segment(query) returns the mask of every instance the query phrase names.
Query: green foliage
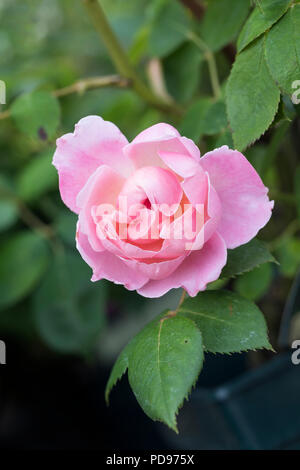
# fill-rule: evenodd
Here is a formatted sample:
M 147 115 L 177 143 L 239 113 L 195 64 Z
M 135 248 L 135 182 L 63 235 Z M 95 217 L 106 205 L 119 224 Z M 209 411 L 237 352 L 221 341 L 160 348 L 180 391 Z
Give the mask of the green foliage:
M 31 137 L 35 139 L 47 140 L 53 137 L 59 124 L 60 116 L 60 109 L 58 101 L 50 92 L 41 91 L 27 93 L 22 95 L 14 101 L 11 110 L 12 117 L 20 130 Z
M 293 82 L 300 79 L 300 4 L 292 7 L 288 11 L 269 32 L 266 37 L 265 48 L 267 63 L 273 78 L 283 92 L 291 97 L 295 90 L 292 87 Z
M 264 264 L 248 272 L 247 272 L 238 278 L 235 282 L 235 290 L 242 296 L 250 300 L 256 301 L 260 299 L 267 291 L 270 286 L 272 279 L 272 269 L 270 264 Z
M 300 267 L 300 242 L 299 238 L 293 237 L 288 237 L 282 241 L 276 252 L 276 256 L 277 256 L 280 264 L 279 268 L 283 276 L 290 278 L 296 275 L 297 272 Z
M 122 351 L 116 361 L 113 367 L 108 381 L 106 387 L 105 391 L 105 395 L 106 403 L 109 404 L 109 398 L 111 390 L 122 377 L 126 372 L 128 368 L 129 360 L 130 347 L 132 343 L 131 341 Z
M 203 360 L 203 349 L 215 353 L 230 353 L 262 348 L 272 349 L 268 340 L 266 323 L 260 310 L 251 302 L 231 292 L 218 290 L 200 293 L 196 298 L 187 298 L 176 312 L 166 311 L 145 327 L 125 348 L 119 356 L 113 368 L 107 384 L 105 395 L 107 403 L 112 389 L 128 368 L 129 382 L 139 404 L 150 418 L 161 421 L 177 432 L 176 417 L 179 409 L 195 383 L 202 368 Z
M 201 98 L 190 106 L 181 124 L 181 133 L 186 136 L 197 142 L 200 140 L 203 135 L 213 135 L 224 131 L 227 126 L 227 121 L 225 104 L 222 100 L 216 102 L 208 98 Z
M 12 201 L 8 199 L 2 199 L 4 200 L 0 200 L 0 232 L 4 231 L 11 227 L 17 221 L 18 215 L 18 210 L 15 203 Z
M 250 6 L 250 2 L 247 0 L 211 0 L 208 5 L 204 18 L 200 28 L 200 32 L 207 46 L 213 51 L 217 51 L 235 39 L 239 32 L 248 14 Z
M 137 400 L 147 415 L 154 420 L 162 421 L 177 432 L 176 417 L 179 408 L 195 383 L 202 367 L 203 357 L 201 334 L 194 322 L 188 319 L 169 315 L 168 312 L 156 319 L 148 325 L 134 338 L 134 342 L 130 344 L 129 355 L 126 351 L 121 354 L 109 380 L 106 393 L 107 398 L 112 387 L 120 376 L 128 369 L 129 382 Z
M 234 64 L 228 81 L 227 90 L 227 109 L 230 125 L 233 132 L 233 138 L 235 146 L 238 150 L 242 150 L 259 138 L 268 128 L 274 119 L 278 107 L 280 95 L 279 91 L 271 76 L 265 60 L 264 51 L 264 39 L 262 38 L 256 41 L 238 55 Z
M 56 171 L 51 164 L 54 152 L 53 147 L 37 156 L 29 162 L 19 174 L 17 182 L 17 194 L 25 201 L 31 202 L 37 199 L 49 191 L 49 190 L 57 188 L 58 180 Z
M 250 349 L 271 348 L 268 340 L 266 323 L 262 314 L 255 304 L 234 293 L 227 291 L 208 291 L 199 294 L 194 298 L 188 298 L 180 307 L 178 314 L 194 321 L 201 332 L 205 350 L 214 353 L 229 353 L 245 351 Z
M 238 39 L 238 43 L 237 44 L 239 53 L 243 49 L 255 39 L 266 31 L 277 21 L 281 18 L 291 4 L 293 0 L 260 0 L 257 4 L 243 28 Z
M 266 243 L 255 238 L 246 244 L 236 248 L 232 250 L 228 250 L 227 255 L 227 262 L 221 273 L 221 278 L 228 278 L 236 276 L 250 271 L 257 267 L 261 266 L 263 264 L 271 262 L 277 262 L 273 256 L 270 252 Z
M 150 54 L 156 57 L 164 57 L 185 41 L 189 26 L 189 18 L 185 9 L 179 2 L 171 0 L 156 0 L 152 6 L 153 10 L 153 15 L 150 32 L 148 40 L 149 44 L 149 50 Z
M 34 296 L 34 307 L 37 330 L 45 342 L 54 350 L 65 353 L 75 352 L 84 354 L 94 347 L 95 342 L 105 323 L 105 287 L 104 283 L 97 285 L 91 285 L 89 280 L 90 274 L 88 266 L 84 264 L 77 254 L 67 252 L 63 255 L 56 257 Z
M 183 113 L 167 113 L 143 100 L 132 88 L 87 90 L 57 99 L 52 91 L 66 87 L 83 78 L 117 73 L 110 56 L 86 17 L 81 2 L 32 0 L 23 6 L 16 0 L 1 3 L 0 63 L 1 75 L 7 86 L 7 105 L 2 105 L 0 126 L 1 175 L 0 228 L 0 330 L 30 342 L 30 350 L 40 353 L 43 344 L 54 353 L 89 355 L 96 351 L 99 339 L 109 337 L 119 320 L 124 337 L 115 338 L 103 352 L 107 356 L 118 349 L 131 332 L 126 314 L 130 311 L 131 323 L 135 325 L 152 309 L 159 304 L 110 283 L 108 299 L 105 283 L 90 283 L 90 270 L 74 250 L 77 216 L 63 206 L 57 188 L 57 176 L 51 162 L 57 136 L 73 131 L 74 125 L 83 116 L 97 114 L 115 123 L 130 140 L 147 127 L 159 122 L 170 123 L 200 144 L 202 154 L 224 144 L 243 150 L 259 139 L 258 143 L 247 150 L 246 156 L 259 173 L 275 201 L 274 215 L 259 236 L 268 241 L 280 263 L 279 267 L 268 264 L 275 261 L 264 242 L 256 240 L 228 252 L 228 261 L 219 280 L 209 285 L 207 291 L 185 301 L 177 313 L 167 311 L 142 330 L 120 354 L 107 385 L 106 397 L 128 368 L 131 386 L 146 414 L 176 429 L 176 413 L 193 386 L 202 367 L 203 350 L 224 353 L 269 347 L 264 319 L 258 309 L 249 299 L 263 299 L 264 309 L 278 320 L 285 300 L 285 287 L 300 267 L 299 223 L 300 211 L 300 175 L 297 157 L 299 106 L 291 101 L 291 82 L 299 80 L 299 0 L 258 0 L 248 19 L 250 0 L 211 0 L 204 2 L 205 10 L 201 21 L 179 0 L 101 0 L 107 18 L 140 77 L 150 89 L 156 79 L 163 80 L 169 95 Z M 152 58 L 160 61 L 163 74 L 158 77 L 150 74 L 147 65 Z M 42 239 L 35 231 L 42 224 L 48 224 L 52 239 Z M 274 271 L 280 285 L 274 302 L 272 285 Z M 225 285 L 248 299 L 221 290 Z M 106 312 L 112 312 L 112 321 L 105 322 Z
M 25 231 L 16 234 L 1 245 L 0 252 L 0 257 L 1 261 L 0 268 L 0 309 L 17 302 L 31 291 L 43 274 L 47 265 L 49 256 L 46 242 L 38 235 L 29 231 Z
M 164 71 L 166 79 L 167 88 L 170 94 L 176 99 L 181 102 L 184 102 L 190 100 L 199 86 L 200 73 L 203 60 L 203 55 L 199 49 L 192 43 L 184 43 L 164 60 Z

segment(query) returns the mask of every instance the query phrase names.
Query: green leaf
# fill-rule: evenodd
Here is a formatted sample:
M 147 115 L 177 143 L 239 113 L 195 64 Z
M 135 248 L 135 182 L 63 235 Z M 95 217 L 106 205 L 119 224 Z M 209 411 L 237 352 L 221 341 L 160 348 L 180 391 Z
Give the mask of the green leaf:
M 226 91 L 227 107 L 229 122 L 233 132 L 233 138 L 235 146 L 238 150 L 242 150 L 259 138 L 268 128 L 274 118 L 279 105 L 280 93 L 269 72 L 264 55 L 264 45 L 263 38 L 256 41 L 238 55 L 232 69 L 228 82 Z
M 256 305 L 234 293 L 227 291 L 206 291 L 193 298 L 188 298 L 182 305 L 177 315 L 183 316 L 194 321 L 202 333 L 203 343 L 206 350 L 215 353 L 230 353 L 263 348 L 272 349 L 268 340 L 266 323 L 262 314 Z
M 150 418 L 161 421 L 177 432 L 176 417 L 179 408 L 195 383 L 202 367 L 203 359 L 203 351 L 201 334 L 194 322 L 186 318 L 172 317 L 166 315 L 154 321 L 144 328 L 135 339 L 134 346 L 129 356 L 129 363 L 128 372 L 130 384 L 139 404 Z
M 235 280 L 234 286 L 236 291 L 242 296 L 250 300 L 256 301 L 260 299 L 267 291 L 271 283 L 272 279 L 272 269 L 270 264 L 264 264 L 254 269 L 250 272 L 247 272 Z
M 11 237 L 9 240 L 2 243 L 0 251 L 0 308 L 6 307 L 18 301 L 31 291 L 44 272 L 47 266 L 49 254 L 47 245 L 44 239 L 33 232 L 25 231 Z
M 60 108 L 58 100 L 50 93 L 45 91 L 38 91 L 36 92 L 26 93 L 17 98 L 14 102 L 11 108 L 11 115 L 17 126 L 22 132 L 35 139 L 47 140 L 53 138 L 59 124 L 60 116 Z
M 112 389 L 127 371 L 129 363 L 129 355 L 131 350 L 134 343 L 135 337 L 123 350 L 122 350 L 117 359 L 110 374 L 109 379 L 106 386 L 105 393 L 105 399 L 108 406 L 109 403 L 109 396 Z
M 208 98 L 201 98 L 192 105 L 188 110 L 181 124 L 181 133 L 187 137 L 191 138 L 192 140 L 199 141 L 203 135 L 212 135 L 217 134 L 227 127 L 227 121 L 225 103 L 222 101 L 215 102 Z
M 263 264 L 270 262 L 277 262 L 273 256 L 270 252 L 266 243 L 255 238 L 246 244 L 232 250 L 227 250 L 227 263 L 223 269 L 221 273 L 221 278 L 228 278 L 232 277 L 248 272 L 257 267 Z
M 36 200 L 48 191 L 57 187 L 57 173 L 52 165 L 52 161 L 54 150 L 52 148 L 38 156 L 33 158 L 25 168 L 20 172 L 17 182 L 17 191 L 19 196 L 24 200 L 28 202 Z
M 188 31 L 190 22 L 185 9 L 179 2 L 172 0 L 156 0 L 152 6 L 154 8 L 154 12 L 149 37 L 149 51 L 152 56 L 157 57 L 164 57 L 177 48 L 186 38 L 186 32 Z
M 163 64 L 167 88 L 171 96 L 173 96 L 177 101 L 184 102 L 192 98 L 199 84 L 201 66 L 203 59 L 203 55 L 199 49 L 192 43 L 184 43 L 164 60 Z
M 51 266 L 34 296 L 34 304 L 35 320 L 39 334 L 48 345 L 55 350 L 64 353 L 76 352 L 81 353 L 86 353 L 93 347 L 105 323 L 105 313 L 106 289 L 103 283 L 92 284 L 89 279 L 90 275 L 89 268 L 85 265 L 77 254 L 67 253 L 54 259 Z
M 257 38 L 271 27 L 274 23 L 280 19 L 287 10 L 291 4 L 293 0 L 261 0 L 257 6 L 254 9 L 244 26 L 239 36 L 237 45 L 238 47 L 238 53 L 243 49 L 255 39 Z
M 238 34 L 248 14 L 250 7 L 250 2 L 246 0 L 211 0 L 208 5 L 205 14 L 202 24 L 200 28 L 200 32 L 207 46 L 213 51 L 218 51 L 226 45 L 234 40 Z
M 5 199 L 0 200 L 0 232 L 4 231 L 8 229 L 13 225 L 14 225 L 18 218 L 18 210 L 16 205 L 13 201 L 3 198 Z
M 265 42 L 265 51 L 267 63 L 273 78 L 283 92 L 291 97 L 295 90 L 292 86 L 293 82 L 300 79 L 300 4 L 291 7 L 288 11 L 268 33 Z

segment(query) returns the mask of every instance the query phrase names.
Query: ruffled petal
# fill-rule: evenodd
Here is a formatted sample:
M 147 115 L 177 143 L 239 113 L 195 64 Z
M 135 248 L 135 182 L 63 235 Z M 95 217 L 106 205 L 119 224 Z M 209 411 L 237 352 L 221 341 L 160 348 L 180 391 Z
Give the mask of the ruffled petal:
M 124 285 L 129 290 L 136 290 L 145 284 L 150 279 L 144 274 L 137 271 L 124 263 L 121 259 L 109 252 L 97 252 L 93 250 L 86 235 L 81 232 L 80 225 L 79 223 L 76 238 L 76 244 L 77 248 L 85 262 L 92 268 L 93 272 L 92 281 L 97 281 L 102 279 L 106 279 L 115 283 Z
M 138 293 L 146 297 L 153 298 L 160 297 L 173 288 L 177 288 L 181 287 L 185 289 L 191 297 L 196 296 L 199 291 L 205 290 L 208 283 L 214 281 L 219 278 L 222 269 L 226 263 L 227 257 L 227 252 L 225 243 L 221 236 L 216 231 L 201 250 L 191 252 L 191 253 L 171 275 L 164 279 L 154 281 L 150 281 L 137 291 Z
M 76 204 L 76 197 L 87 181 L 90 176 L 100 165 L 105 164 L 113 168 L 124 176 L 128 176 L 132 172 L 132 167 L 128 158 L 123 154 L 122 149 L 128 142 L 126 138 L 113 123 L 105 121 L 100 116 L 89 116 L 82 119 L 76 124 L 74 133 L 70 133 L 63 136 L 57 140 L 57 148 L 52 162 L 58 171 L 60 192 L 63 202 L 73 211 L 78 213 L 78 208 Z
M 274 202 L 269 200 L 267 195 L 268 189 L 264 185 L 261 179 L 256 171 L 248 161 L 240 152 L 229 149 L 226 145 L 220 148 L 206 154 L 199 160 L 203 169 L 208 172 L 211 182 L 218 195 L 221 202 L 221 217 L 218 227 L 218 231 L 225 241 L 228 248 L 234 248 L 250 241 L 267 222 L 270 218 Z

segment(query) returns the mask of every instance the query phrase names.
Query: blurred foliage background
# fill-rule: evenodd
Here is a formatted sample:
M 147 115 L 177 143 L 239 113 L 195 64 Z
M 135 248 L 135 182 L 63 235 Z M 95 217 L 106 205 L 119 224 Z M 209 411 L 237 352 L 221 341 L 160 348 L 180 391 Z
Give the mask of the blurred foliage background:
M 150 88 L 174 108 L 180 107 L 180 112 L 166 112 L 149 105 L 129 87 L 75 88 L 72 93 L 56 92 L 82 80 L 116 74 L 116 70 L 88 15 L 81 0 L 0 0 L 0 79 L 6 83 L 7 103 L 0 107 L 1 198 L 0 209 L 0 339 L 12 338 L 28 347 L 34 356 L 73 354 L 111 364 L 122 346 L 151 318 L 165 308 L 174 306 L 180 294 L 173 291 L 161 299 L 149 300 L 105 281 L 92 284 L 90 270 L 74 247 L 76 217 L 61 203 L 56 172 L 51 163 L 57 137 L 73 130 L 75 123 L 85 115 L 96 114 L 114 122 L 130 140 L 144 128 L 162 121 L 176 125 L 184 134 L 198 142 L 202 154 L 222 144 L 234 146 L 226 111 L 225 88 L 236 53 L 236 39 L 254 4 L 245 0 L 200 1 L 154 0 L 102 0 L 101 4 L 113 29 L 134 65 Z M 246 156 L 261 175 L 275 201 L 274 215 L 269 224 L 260 234 L 280 262 L 279 266 L 264 265 L 230 282 L 228 287 L 259 303 L 267 317 L 273 341 L 276 336 L 283 306 L 292 280 L 300 264 L 299 223 L 300 219 L 299 112 L 287 96 L 283 95 L 273 125 L 257 142 L 246 150 Z M 265 107 L 263 101 L 256 106 Z

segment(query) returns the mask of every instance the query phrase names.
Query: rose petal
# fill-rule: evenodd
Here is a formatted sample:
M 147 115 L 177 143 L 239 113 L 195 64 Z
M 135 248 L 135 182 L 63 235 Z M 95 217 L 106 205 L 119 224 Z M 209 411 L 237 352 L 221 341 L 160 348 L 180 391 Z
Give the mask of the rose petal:
M 118 174 L 115 170 L 105 165 L 104 165 L 97 168 L 97 169 L 89 178 L 85 185 L 77 195 L 76 204 L 79 209 L 80 209 L 79 218 L 81 229 L 88 237 L 92 248 L 97 251 L 101 251 L 104 249 L 96 231 L 96 225 L 93 216 L 92 210 L 95 212 L 94 206 L 98 207 L 102 204 L 111 205 L 112 210 L 115 205 L 118 195 L 124 183 L 125 179 Z
M 240 152 L 229 149 L 226 145 L 220 148 L 206 154 L 200 159 L 202 168 L 209 173 L 210 180 L 218 195 L 222 205 L 221 214 L 221 218 L 218 227 L 218 231 L 225 241 L 228 248 L 234 248 L 250 241 L 267 222 L 270 218 L 274 202 L 269 200 L 267 195 L 268 189 L 264 185 L 258 174 L 249 162 Z
M 171 275 L 164 279 L 154 281 L 150 281 L 141 288 L 138 289 L 138 293 L 146 297 L 153 298 L 162 296 L 172 288 L 176 288 L 183 287 L 188 293 L 192 297 L 196 296 L 198 292 L 204 290 L 209 282 L 212 282 L 219 278 L 222 269 L 226 263 L 227 257 L 227 252 L 225 243 L 221 236 L 216 232 L 200 250 L 192 252 Z
M 76 197 L 90 176 L 102 163 L 115 168 L 121 175 L 128 176 L 132 170 L 131 164 L 122 151 L 123 147 L 128 143 L 127 139 L 113 123 L 105 121 L 100 116 L 89 116 L 82 119 L 76 124 L 74 133 L 70 133 L 63 136 L 57 140 L 57 148 L 53 160 L 53 164 L 57 168 L 59 175 L 59 183 L 61 196 L 65 204 L 73 211 L 78 213 L 78 208 L 76 204 Z
M 145 284 L 149 278 L 144 274 L 135 270 L 125 264 L 121 259 L 109 252 L 95 252 L 91 246 L 86 235 L 82 233 L 79 223 L 78 226 L 76 241 L 77 248 L 85 262 L 92 268 L 93 272 L 92 281 L 97 281 L 102 279 L 106 279 L 115 283 L 124 285 L 129 290 L 136 290 Z
M 129 260 L 125 259 L 123 260 L 126 265 L 140 273 L 141 273 L 148 277 L 148 279 L 155 280 L 159 280 L 165 278 L 175 271 L 185 258 L 185 256 L 182 256 L 175 259 L 171 260 L 152 263 L 146 263 L 133 260 Z
M 182 197 L 182 189 L 180 184 L 175 175 L 171 171 L 154 166 L 141 168 L 134 172 L 132 176 L 127 180 L 120 194 L 120 197 L 126 197 L 128 202 L 128 210 L 130 204 L 134 204 L 142 202 L 143 192 L 152 205 L 162 205 L 162 207 L 156 207 L 167 215 L 171 215 L 176 212 L 177 209 Z
M 147 166 L 153 166 L 165 168 L 168 166 L 159 155 L 159 151 L 168 152 L 179 154 L 183 156 L 186 155 L 189 159 L 193 159 L 197 163 L 199 163 L 200 151 L 193 142 L 185 137 L 181 137 L 177 130 L 168 124 L 161 123 L 153 126 L 140 133 L 131 143 L 125 146 L 124 152 L 132 162 L 135 168 L 139 168 Z

